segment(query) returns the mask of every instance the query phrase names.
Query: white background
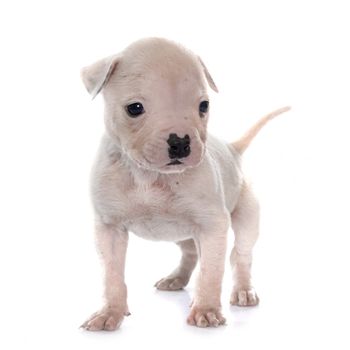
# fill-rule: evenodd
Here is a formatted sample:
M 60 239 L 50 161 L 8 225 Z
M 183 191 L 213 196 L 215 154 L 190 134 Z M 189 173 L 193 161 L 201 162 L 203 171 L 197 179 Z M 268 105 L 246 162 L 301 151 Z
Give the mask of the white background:
M 316 348 L 349 349 L 349 233 L 349 181 L 350 55 L 349 51 L 350 15 L 346 1 L 125 1 L 2 1 L 0 5 L 1 64 L 0 69 L 0 178 L 0 284 L 0 348 L 5 349 L 110 349 L 167 348 L 277 349 Z M 77 327 L 101 305 L 102 283 L 100 265 L 94 248 L 92 212 L 89 197 L 89 172 L 103 128 L 101 96 L 91 101 L 80 80 L 79 71 L 82 66 L 121 50 L 132 41 L 145 36 L 162 36 L 181 42 L 199 54 L 206 63 L 220 90 L 218 95 L 212 94 L 210 132 L 231 142 L 264 113 L 285 105 L 291 105 L 293 110 L 272 122 L 263 130 L 246 154 L 246 167 L 252 175 L 262 206 L 261 235 L 255 250 L 254 281 L 261 300 L 260 306 L 252 309 L 229 308 L 230 272 L 227 264 L 222 307 L 229 324 L 218 329 L 196 329 L 185 324 L 194 282 L 183 292 L 157 292 L 152 287 L 154 282 L 171 271 L 180 257 L 177 248 L 169 243 L 154 243 L 131 237 L 127 262 L 127 278 L 131 316 L 125 320 L 120 330 L 113 333 L 87 333 Z

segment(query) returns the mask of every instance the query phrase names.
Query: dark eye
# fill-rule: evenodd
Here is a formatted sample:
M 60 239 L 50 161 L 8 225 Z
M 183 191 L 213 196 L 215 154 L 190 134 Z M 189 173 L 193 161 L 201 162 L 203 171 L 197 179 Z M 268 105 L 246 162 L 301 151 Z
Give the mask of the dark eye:
M 138 102 L 134 103 L 133 103 L 127 106 L 126 109 L 130 117 L 134 118 L 137 117 L 145 112 L 142 104 Z
M 204 114 L 208 112 L 209 106 L 209 101 L 202 101 L 199 106 L 199 110 L 200 114 Z

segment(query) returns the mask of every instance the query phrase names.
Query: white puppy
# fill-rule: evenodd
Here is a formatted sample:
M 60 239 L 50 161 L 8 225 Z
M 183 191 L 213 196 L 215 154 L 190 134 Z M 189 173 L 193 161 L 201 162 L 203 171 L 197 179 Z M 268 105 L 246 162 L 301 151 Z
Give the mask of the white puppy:
M 102 140 L 92 177 L 92 195 L 96 219 L 96 230 L 97 244 L 105 267 L 105 306 L 82 325 L 86 330 L 113 330 L 119 327 L 125 315 L 129 314 L 127 303 L 127 288 L 124 281 L 124 270 L 129 230 L 146 239 L 173 241 L 182 249 L 181 264 L 168 276 L 156 283 L 157 288 L 163 290 L 177 290 L 185 287 L 199 259 L 200 266 L 194 297 L 187 323 L 201 327 L 216 326 L 226 323 L 220 309 L 221 287 L 225 260 L 227 231 L 231 223 L 235 234 L 235 245 L 231 254 L 234 285 L 231 297 L 231 304 L 243 306 L 256 305 L 259 300 L 251 284 L 250 270 L 252 259 L 252 250 L 259 233 L 259 206 L 240 169 L 241 155 L 255 135 L 267 121 L 289 108 L 283 108 L 261 119 L 244 137 L 232 144 L 226 144 L 207 134 L 206 129 L 208 120 L 209 102 L 206 80 L 213 90 L 217 91 L 215 84 L 200 58 L 181 46 L 165 39 L 151 38 L 136 42 L 119 54 L 102 60 L 82 70 L 82 78 L 88 91 L 94 96 L 102 91 L 105 102 L 105 117 L 106 133 Z

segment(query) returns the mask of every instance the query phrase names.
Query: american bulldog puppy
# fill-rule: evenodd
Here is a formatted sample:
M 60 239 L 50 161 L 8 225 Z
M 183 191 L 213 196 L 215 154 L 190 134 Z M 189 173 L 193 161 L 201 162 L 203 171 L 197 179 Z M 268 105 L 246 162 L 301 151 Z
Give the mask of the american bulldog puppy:
M 92 197 L 96 221 L 96 242 L 105 268 L 105 303 L 101 310 L 92 315 L 81 327 L 91 331 L 117 329 L 129 311 L 127 303 L 127 289 L 124 279 L 124 271 L 129 232 L 150 240 L 173 241 L 180 247 L 182 254 L 179 266 L 167 276 L 156 283 L 157 289 L 173 291 L 185 287 L 198 261 L 199 269 L 194 296 L 187 322 L 191 325 L 202 327 L 216 327 L 225 323 L 221 310 L 221 287 L 224 270 L 227 234 L 230 224 L 235 234 L 235 242 L 230 258 L 233 274 L 232 304 L 242 306 L 254 306 L 260 301 L 251 283 L 252 250 L 259 234 L 259 205 L 241 170 L 241 156 L 253 138 L 266 122 L 290 108 L 282 108 L 262 118 L 240 139 L 232 143 L 221 142 L 206 132 L 210 106 L 207 85 L 217 92 L 217 87 L 201 59 L 189 50 L 171 41 L 159 38 L 148 38 L 133 43 L 121 53 L 101 60 L 82 70 L 82 79 L 89 93 L 94 97 L 99 93 L 103 94 L 105 105 L 104 118 L 106 128 L 92 173 Z

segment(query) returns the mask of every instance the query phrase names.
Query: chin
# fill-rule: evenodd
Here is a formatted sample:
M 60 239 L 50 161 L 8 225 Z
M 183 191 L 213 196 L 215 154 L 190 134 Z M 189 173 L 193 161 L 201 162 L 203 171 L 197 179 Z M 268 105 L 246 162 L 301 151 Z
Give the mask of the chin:
M 139 168 L 141 168 L 145 170 L 157 172 L 163 174 L 172 174 L 181 173 L 185 171 L 187 169 L 193 167 L 183 164 L 184 163 L 173 165 L 167 165 L 169 164 L 163 165 L 157 165 L 146 162 L 136 161 L 135 162 Z
M 145 170 L 157 172 L 163 174 L 177 174 L 182 173 L 188 169 L 196 167 L 202 162 L 203 158 L 202 156 L 199 160 L 189 159 L 185 159 L 175 160 L 169 159 L 165 165 L 164 163 L 160 164 L 154 163 L 143 157 L 132 157 L 133 162 L 140 168 Z
M 167 165 L 162 167 L 158 169 L 158 173 L 159 172 L 163 174 L 178 174 L 183 172 L 187 169 L 191 167 L 190 166 L 186 166 L 183 164 L 179 165 Z
M 172 174 L 181 173 L 188 169 L 194 168 L 198 166 L 202 162 L 203 158 L 196 162 L 185 162 L 187 161 L 181 162 L 174 162 L 174 164 L 171 162 L 157 169 L 161 173 L 168 174 Z

